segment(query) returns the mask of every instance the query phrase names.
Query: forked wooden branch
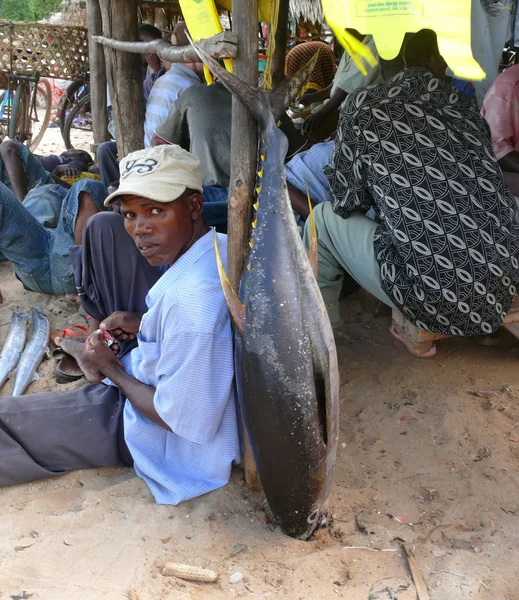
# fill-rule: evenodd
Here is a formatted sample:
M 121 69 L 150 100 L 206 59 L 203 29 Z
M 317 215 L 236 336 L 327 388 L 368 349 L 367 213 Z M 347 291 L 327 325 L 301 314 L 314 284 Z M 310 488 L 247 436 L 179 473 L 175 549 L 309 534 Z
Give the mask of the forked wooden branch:
M 161 39 L 148 42 L 136 42 L 122 41 L 97 35 L 93 35 L 92 40 L 105 46 L 121 51 L 142 54 L 154 53 L 160 58 L 169 62 L 176 63 L 188 63 L 197 62 L 200 60 L 196 51 L 192 46 L 174 46 L 165 40 Z M 205 52 L 215 59 L 226 58 L 232 58 L 236 56 L 238 47 L 238 39 L 236 35 L 229 31 L 225 31 L 217 35 L 207 39 L 200 40 L 197 45 Z

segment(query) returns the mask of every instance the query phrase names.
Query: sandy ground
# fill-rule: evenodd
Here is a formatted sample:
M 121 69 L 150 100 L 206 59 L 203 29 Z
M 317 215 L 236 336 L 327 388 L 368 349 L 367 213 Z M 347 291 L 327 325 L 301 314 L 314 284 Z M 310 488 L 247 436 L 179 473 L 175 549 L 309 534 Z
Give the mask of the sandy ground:
M 388 334 L 388 318 L 375 319 L 363 312 L 355 295 L 343 303 L 346 324 L 336 332 L 341 374 L 340 436 L 331 498 L 330 527 L 320 530 L 311 542 L 295 541 L 270 528 L 261 509 L 263 496 L 244 487 L 242 471 L 236 469 L 227 487 L 177 507 L 156 505 L 144 483 L 129 469 L 104 469 L 76 472 L 59 478 L 0 489 L 0 599 L 31 600 L 174 600 L 216 598 L 291 599 L 414 600 L 418 597 L 401 543 L 413 549 L 432 600 L 517 600 L 519 525 L 519 344 L 506 333 L 500 348 L 481 348 L 468 339 L 441 341 L 436 357 L 422 361 L 409 355 Z M 12 307 L 44 309 L 54 330 L 83 320 L 63 299 L 24 291 L 12 274 L 8 263 L 0 263 L 0 289 L 5 297 L 0 309 L 0 341 L 6 337 Z M 161 568 L 169 561 L 214 568 L 221 575 L 217 584 L 190 583 L 161 575 Z M 56 391 L 80 385 L 57 386 L 53 378 L 53 360 L 40 365 L 40 380 L 30 385 L 29 392 Z M 237 571 L 243 575 L 243 582 L 231 586 L 228 578 Z M 9 394 L 9 381 L 0 392 Z

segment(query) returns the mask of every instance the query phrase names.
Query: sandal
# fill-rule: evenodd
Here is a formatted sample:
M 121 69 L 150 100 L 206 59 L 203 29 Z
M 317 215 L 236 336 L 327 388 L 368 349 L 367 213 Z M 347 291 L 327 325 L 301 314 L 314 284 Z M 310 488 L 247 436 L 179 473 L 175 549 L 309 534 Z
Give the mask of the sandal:
M 62 356 L 59 359 L 59 353 L 55 350 L 53 354 L 53 358 L 58 358 L 58 361 L 55 370 L 55 379 L 58 384 L 70 383 L 81 379 L 84 375 L 75 358 L 61 351 Z
M 55 379 L 58 384 L 63 384 L 73 382 L 81 379 L 84 375 L 75 358 L 65 352 L 58 346 L 52 353 L 53 358 L 57 358 L 57 364 L 55 370 Z M 50 337 L 54 344 L 57 337 L 74 337 L 84 342 L 88 336 L 88 328 L 82 325 L 74 325 L 66 328 L 61 332 L 54 332 Z
M 52 333 L 50 336 L 51 341 L 54 343 L 56 338 L 59 337 L 65 338 L 66 337 L 73 337 L 86 339 L 89 334 L 89 330 L 86 326 L 80 325 L 73 325 L 66 328 L 60 332 L 57 331 Z
M 431 357 L 435 355 L 437 350 L 436 348 L 436 344 L 433 343 L 431 349 L 423 353 L 419 353 L 408 343 L 406 339 L 399 334 L 392 325 L 389 329 L 394 338 L 404 344 L 406 348 L 413 356 L 421 358 L 427 358 Z

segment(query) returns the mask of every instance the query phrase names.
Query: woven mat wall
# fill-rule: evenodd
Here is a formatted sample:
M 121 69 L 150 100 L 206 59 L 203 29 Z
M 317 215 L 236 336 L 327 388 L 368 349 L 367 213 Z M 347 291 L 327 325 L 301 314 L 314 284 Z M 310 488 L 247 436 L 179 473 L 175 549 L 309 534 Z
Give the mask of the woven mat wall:
M 38 72 L 41 76 L 72 80 L 81 79 L 83 75 L 88 69 L 88 36 L 86 28 L 28 23 L 14 23 L 12 37 L 13 59 L 13 72 L 27 74 L 34 74 Z M 0 72 L 10 72 L 10 47 L 11 41 L 9 24 L 0 20 Z

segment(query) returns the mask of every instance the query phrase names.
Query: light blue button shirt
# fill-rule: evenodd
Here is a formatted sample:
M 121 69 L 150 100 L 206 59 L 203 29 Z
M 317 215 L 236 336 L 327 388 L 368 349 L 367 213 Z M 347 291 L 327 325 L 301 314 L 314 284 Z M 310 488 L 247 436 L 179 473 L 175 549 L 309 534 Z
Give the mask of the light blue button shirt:
M 174 263 L 151 289 L 146 299 L 149 311 L 143 316 L 137 346 L 123 363 L 127 372 L 144 383 L 155 388 L 154 405 L 159 415 L 172 431 L 168 431 L 144 417 L 127 400 L 124 412 L 125 440 L 133 458 L 136 473 L 145 480 L 157 502 L 161 504 L 176 504 L 224 486 L 229 480 L 232 463 L 241 460 L 234 386 L 233 337 L 229 314 L 222 291 L 217 269 L 214 246 L 214 233 L 212 229 Z M 218 233 L 218 242 L 222 260 L 226 255 L 227 237 Z
M 155 130 L 167 117 L 170 109 L 172 105 L 178 98 L 184 90 L 193 85 L 200 85 L 201 82 L 198 76 L 190 69 L 184 65 L 175 62 L 170 69 L 156 81 L 152 89 L 147 102 L 144 127 L 144 142 L 146 148 L 150 146 L 152 137 Z

